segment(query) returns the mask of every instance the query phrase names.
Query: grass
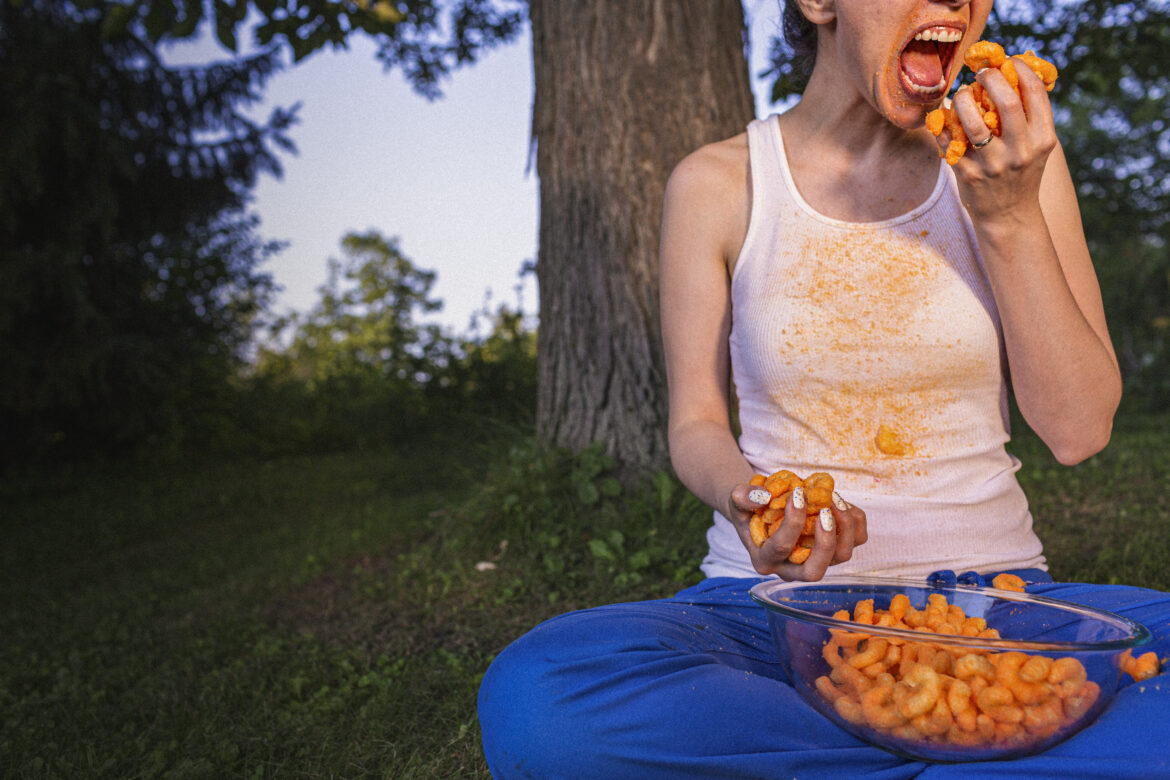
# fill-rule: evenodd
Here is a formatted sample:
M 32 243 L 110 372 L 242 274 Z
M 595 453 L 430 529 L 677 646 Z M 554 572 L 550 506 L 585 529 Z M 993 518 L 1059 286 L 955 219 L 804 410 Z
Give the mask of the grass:
M 486 777 L 474 709 L 478 682 L 496 652 L 537 621 L 574 607 L 665 595 L 695 581 L 709 512 L 664 474 L 625 493 L 609 476 L 602 453 L 536 453 L 523 436 L 499 436 L 479 448 L 441 437 L 397 450 L 141 470 L 111 467 L 7 483 L 0 490 L 0 577 L 0 775 L 16 777 L 375 777 L 420 778 Z M 1117 431 L 1111 448 L 1077 468 L 1060 468 L 1030 434 L 1012 443 L 1054 575 L 1061 579 L 1129 583 L 1170 590 L 1170 424 L 1145 418 Z
M 1020 436 L 1011 449 L 1025 464 L 1018 475 L 1029 498 L 1037 532 L 1043 540 L 1052 575 L 1058 580 L 1137 585 L 1170 591 L 1170 450 L 1170 417 L 1122 419 L 1109 446 L 1100 454 L 1073 468 L 1060 466 L 1033 435 Z

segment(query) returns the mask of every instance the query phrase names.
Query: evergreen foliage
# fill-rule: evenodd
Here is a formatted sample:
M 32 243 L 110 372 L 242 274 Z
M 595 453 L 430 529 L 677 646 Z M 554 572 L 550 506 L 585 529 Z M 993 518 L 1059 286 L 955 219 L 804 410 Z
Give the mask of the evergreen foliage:
M 277 110 L 262 124 L 243 113 L 279 64 L 273 51 L 207 67 L 167 68 L 139 25 L 111 32 L 104 22 L 112 3 L 29 1 L 0 4 L 0 225 L 0 416 L 6 435 L 1 460 L 16 463 L 44 455 L 131 450 L 146 443 L 171 446 L 200 429 L 191 417 L 222 393 L 250 338 L 253 321 L 269 302 L 273 284 L 259 266 L 277 247 L 256 236 L 256 219 L 247 212 L 248 191 L 261 173 L 280 174 L 277 150 L 293 149 L 286 132 L 294 121 L 294 111 Z
M 223 47 L 236 52 L 240 29 L 248 21 L 258 45 L 286 48 L 295 63 L 324 48 L 344 48 L 350 35 L 367 35 L 378 44 L 377 57 L 388 67 L 399 67 L 418 92 L 431 100 L 440 96 L 440 82 L 456 68 L 474 62 L 484 49 L 515 39 L 526 21 L 527 3 L 523 0 L 412 0 L 406 3 L 378 0 L 220 0 L 122 0 L 109 8 L 106 18 L 107 29 L 124 29 L 135 22 L 146 29 L 152 41 L 192 37 L 206 21 Z

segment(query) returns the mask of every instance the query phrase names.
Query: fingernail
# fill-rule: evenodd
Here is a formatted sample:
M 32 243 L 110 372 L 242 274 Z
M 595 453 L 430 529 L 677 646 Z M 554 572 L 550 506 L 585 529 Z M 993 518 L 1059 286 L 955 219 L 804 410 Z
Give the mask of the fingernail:
M 834 522 L 834 518 L 830 509 L 826 508 L 820 510 L 819 517 L 819 521 L 822 528 L 827 532 L 832 532 L 835 526 Z
M 841 511 L 847 511 L 849 508 L 849 504 L 842 499 L 837 492 L 832 492 L 832 500 L 837 509 Z
M 756 488 L 749 491 L 748 496 L 749 501 L 758 504 L 766 504 L 771 501 L 772 497 L 768 490 L 761 488 Z
M 798 509 L 805 509 L 805 495 L 803 487 L 796 487 L 793 491 L 792 498 L 794 507 Z

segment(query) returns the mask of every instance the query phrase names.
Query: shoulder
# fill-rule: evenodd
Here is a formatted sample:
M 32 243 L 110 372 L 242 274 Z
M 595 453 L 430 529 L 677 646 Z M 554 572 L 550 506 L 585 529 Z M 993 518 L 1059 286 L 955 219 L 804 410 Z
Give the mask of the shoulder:
M 747 134 L 742 133 L 733 137 L 705 145 L 687 155 L 672 171 L 668 185 L 668 193 L 687 195 L 696 191 L 710 195 L 712 190 L 724 190 L 742 185 L 748 177 L 749 156 Z
M 705 240 L 717 243 L 725 259 L 729 260 L 737 254 L 745 233 L 750 210 L 750 181 L 747 133 L 703 146 L 686 156 L 673 170 L 667 184 L 664 207 L 664 231 L 684 229 L 688 232 L 701 231 Z

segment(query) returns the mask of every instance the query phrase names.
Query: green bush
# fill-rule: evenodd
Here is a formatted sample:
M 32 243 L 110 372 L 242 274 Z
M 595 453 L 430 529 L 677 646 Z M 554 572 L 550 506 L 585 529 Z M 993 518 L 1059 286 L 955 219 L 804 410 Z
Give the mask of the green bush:
M 704 530 L 710 522 L 710 511 L 672 476 L 663 470 L 649 475 L 637 485 L 625 489 L 614 475 L 615 464 L 599 443 L 575 453 L 564 449 L 539 449 L 530 438 L 513 445 L 504 457 L 492 464 L 479 489 L 462 509 L 461 533 L 480 542 L 484 556 L 502 547 L 505 552 L 499 556 L 511 579 L 504 599 L 537 588 L 551 602 L 570 596 L 574 603 L 595 602 L 617 587 L 633 597 L 665 595 L 702 579 L 698 567 L 704 553 Z

